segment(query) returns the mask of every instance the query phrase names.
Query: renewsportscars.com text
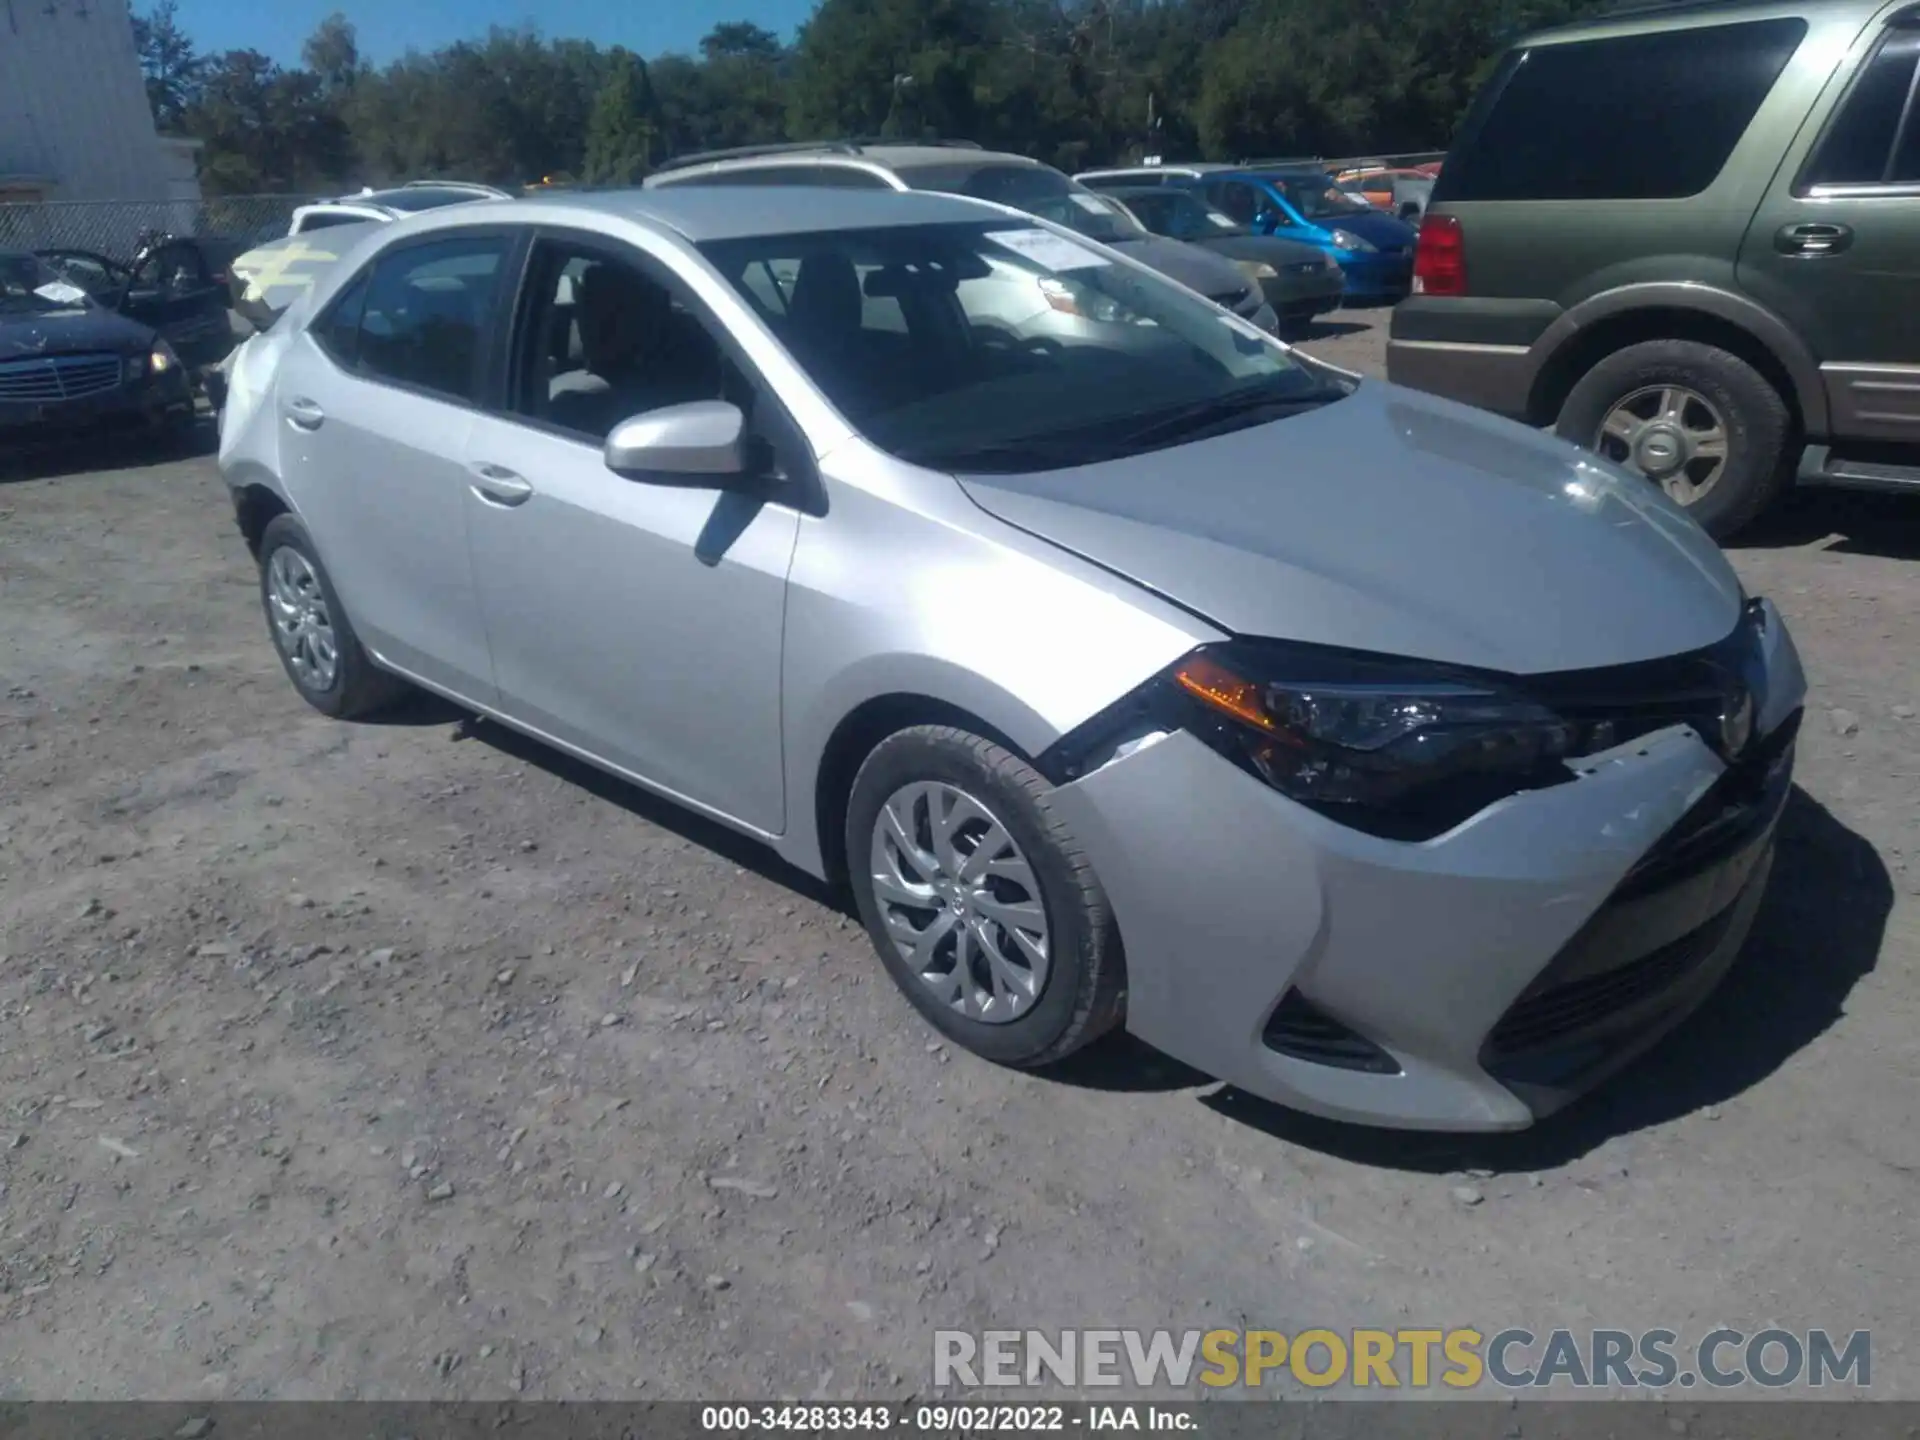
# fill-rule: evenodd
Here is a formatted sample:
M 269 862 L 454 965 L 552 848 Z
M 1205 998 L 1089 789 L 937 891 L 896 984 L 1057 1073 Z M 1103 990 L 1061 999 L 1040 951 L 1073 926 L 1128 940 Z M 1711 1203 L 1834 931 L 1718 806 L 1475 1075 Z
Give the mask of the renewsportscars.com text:
M 1040 1386 L 1129 1387 L 1135 1390 L 1278 1386 L 1467 1390 L 1490 1385 L 1504 1390 L 1783 1387 L 1866 1389 L 1871 1383 L 1871 1332 L 1716 1329 L 1691 1342 L 1671 1330 L 1555 1329 L 1537 1332 L 1515 1326 L 1492 1333 L 1460 1327 L 1281 1331 L 998 1330 L 934 1332 L 932 1380 L 937 1387 L 1000 1388 Z

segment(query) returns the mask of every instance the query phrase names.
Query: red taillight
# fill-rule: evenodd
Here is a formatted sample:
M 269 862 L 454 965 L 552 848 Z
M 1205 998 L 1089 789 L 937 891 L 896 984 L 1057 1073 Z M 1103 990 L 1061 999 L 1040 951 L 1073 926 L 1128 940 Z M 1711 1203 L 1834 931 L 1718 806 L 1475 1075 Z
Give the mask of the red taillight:
M 1419 232 L 1414 264 L 1412 289 L 1414 294 L 1432 296 L 1463 296 L 1468 292 L 1463 231 L 1459 220 L 1451 216 L 1430 214 L 1424 217 Z

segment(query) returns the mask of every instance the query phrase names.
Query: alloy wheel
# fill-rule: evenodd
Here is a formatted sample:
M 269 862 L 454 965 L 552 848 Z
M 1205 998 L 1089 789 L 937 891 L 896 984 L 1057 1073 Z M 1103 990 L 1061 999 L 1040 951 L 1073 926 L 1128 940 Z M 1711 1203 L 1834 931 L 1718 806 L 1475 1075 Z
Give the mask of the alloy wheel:
M 322 694 L 332 688 L 338 671 L 338 650 L 330 613 L 319 578 L 309 561 L 294 548 L 284 545 L 274 551 L 268 566 L 269 606 L 277 645 L 302 687 Z
M 1719 409 L 1695 389 L 1671 384 L 1638 388 L 1622 398 L 1606 414 L 1595 438 L 1594 449 L 1605 457 L 1643 473 L 1683 507 L 1696 503 L 1719 482 L 1726 469 L 1729 443 L 1726 423 Z
M 902 961 L 947 1007 L 968 1018 L 990 1024 L 1008 1023 L 1029 1012 L 1043 991 L 1050 971 L 1048 922 L 1033 867 L 1006 827 L 982 801 L 947 782 L 916 782 L 897 789 L 881 807 L 873 828 L 869 875 L 885 931 Z

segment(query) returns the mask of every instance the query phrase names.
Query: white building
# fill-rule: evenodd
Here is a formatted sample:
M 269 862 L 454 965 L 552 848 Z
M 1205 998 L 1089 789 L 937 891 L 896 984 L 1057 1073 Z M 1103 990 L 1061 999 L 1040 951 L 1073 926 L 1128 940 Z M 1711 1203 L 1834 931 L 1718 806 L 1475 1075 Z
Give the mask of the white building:
M 128 0 L 0 0 L 0 202 L 130 200 L 181 201 L 199 198 L 190 149 L 157 136 L 133 39 Z

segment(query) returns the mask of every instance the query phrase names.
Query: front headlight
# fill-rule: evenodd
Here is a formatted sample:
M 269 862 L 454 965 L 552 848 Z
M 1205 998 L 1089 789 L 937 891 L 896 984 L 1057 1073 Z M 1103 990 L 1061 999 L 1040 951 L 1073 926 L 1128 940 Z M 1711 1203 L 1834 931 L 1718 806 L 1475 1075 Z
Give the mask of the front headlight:
M 164 339 L 156 340 L 149 358 L 149 365 L 153 375 L 163 375 L 178 367 L 180 362 L 177 355 Z
M 1372 252 L 1375 248 L 1370 242 L 1348 231 L 1337 229 L 1332 232 L 1331 238 L 1336 247 L 1358 253 Z
M 1620 743 L 1612 721 L 1576 722 L 1495 683 L 1414 665 L 1292 646 L 1206 646 L 1173 668 L 1172 683 L 1193 705 L 1184 728 L 1291 799 L 1362 831 L 1412 841 L 1436 837 L 1507 795 L 1572 779 L 1564 761 Z
M 1256 282 L 1261 282 L 1278 277 L 1278 271 L 1269 263 L 1250 260 L 1238 260 L 1236 264 L 1248 278 Z

